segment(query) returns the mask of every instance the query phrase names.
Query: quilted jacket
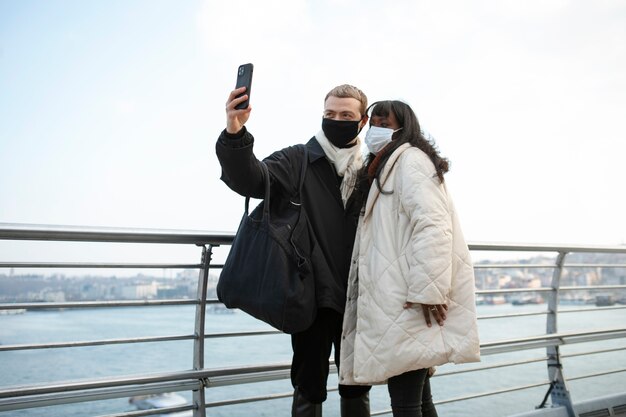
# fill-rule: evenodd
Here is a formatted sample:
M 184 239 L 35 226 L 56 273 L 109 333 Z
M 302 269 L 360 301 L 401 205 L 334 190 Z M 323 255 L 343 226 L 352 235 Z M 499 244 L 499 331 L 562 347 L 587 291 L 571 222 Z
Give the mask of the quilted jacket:
M 381 193 L 377 185 L 371 187 L 364 212 L 360 218 L 349 276 L 347 302 L 344 318 L 339 375 L 341 385 L 384 383 L 389 378 L 411 370 L 421 369 L 450 362 L 461 363 L 478 361 L 480 352 L 475 308 L 474 277 L 472 264 L 453 204 L 445 185 L 439 181 L 433 164 L 425 153 L 408 143 L 400 147 L 390 156 L 380 177 L 383 190 L 390 193 Z M 448 304 L 447 318 L 441 327 L 433 320 L 432 328 L 427 326 L 421 306 L 405 310 L 403 306 L 406 301 L 423 304 Z

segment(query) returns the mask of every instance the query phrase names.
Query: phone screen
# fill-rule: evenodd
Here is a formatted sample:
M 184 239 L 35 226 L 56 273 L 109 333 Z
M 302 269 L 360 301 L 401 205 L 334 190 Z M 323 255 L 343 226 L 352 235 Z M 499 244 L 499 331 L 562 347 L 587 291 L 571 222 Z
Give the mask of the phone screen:
M 236 88 L 244 86 L 246 87 L 246 91 L 242 94 L 236 97 L 240 97 L 246 93 L 248 96 L 247 100 L 234 107 L 237 109 L 244 109 L 248 108 L 251 90 L 252 77 L 253 73 L 253 64 L 249 63 L 240 65 L 238 69 L 237 76 Z

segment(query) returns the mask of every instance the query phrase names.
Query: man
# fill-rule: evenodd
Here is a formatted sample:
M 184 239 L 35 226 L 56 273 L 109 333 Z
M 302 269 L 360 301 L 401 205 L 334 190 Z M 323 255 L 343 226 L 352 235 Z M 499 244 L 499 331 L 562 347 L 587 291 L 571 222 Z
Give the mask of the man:
M 329 358 L 334 345 L 335 361 L 339 367 L 340 343 L 350 260 L 360 209 L 368 191 L 359 186 L 357 176 L 363 164 L 358 134 L 367 122 L 367 98 L 362 91 L 352 85 L 341 85 L 332 89 L 325 97 L 322 128 L 306 145 L 308 152 L 308 165 L 303 190 L 303 202 L 310 224 L 314 242 L 311 258 L 314 272 L 317 307 L 316 319 L 309 329 L 292 335 L 293 356 L 291 370 L 291 378 L 294 389 L 292 416 L 311 417 L 322 415 L 322 404 L 327 396 L 326 388 L 329 371 Z M 245 86 L 232 91 L 226 104 L 227 125 L 217 141 L 216 150 L 222 169 L 222 180 L 234 191 L 244 196 L 262 198 L 264 194 L 263 176 L 259 161 L 253 154 L 253 137 L 245 127 L 252 108 L 238 109 L 234 107 L 246 100 Z M 269 169 L 272 198 L 289 198 L 289 190 L 297 189 L 303 155 L 298 147 L 288 147 L 274 153 L 263 161 Z M 338 386 L 341 399 L 341 416 L 346 417 L 369 417 L 369 386 Z

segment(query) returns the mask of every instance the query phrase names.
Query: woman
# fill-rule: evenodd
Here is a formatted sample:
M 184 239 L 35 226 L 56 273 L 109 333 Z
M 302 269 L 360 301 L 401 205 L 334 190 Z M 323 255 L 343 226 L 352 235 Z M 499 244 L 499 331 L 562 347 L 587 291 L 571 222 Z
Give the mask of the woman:
M 468 249 L 463 237 L 455 210 L 444 183 L 444 175 L 448 169 L 448 162 L 424 136 L 416 116 L 408 105 L 399 101 L 384 101 L 372 104 L 370 127 L 365 140 L 371 153 L 364 175 L 371 186 L 359 223 L 349 278 L 346 310 L 344 316 L 340 374 L 340 384 L 374 384 L 387 382 L 394 416 L 437 416 L 430 394 L 428 368 L 450 362 L 462 363 L 480 360 L 475 308 L 473 268 Z M 431 316 L 439 325 L 431 325 Z

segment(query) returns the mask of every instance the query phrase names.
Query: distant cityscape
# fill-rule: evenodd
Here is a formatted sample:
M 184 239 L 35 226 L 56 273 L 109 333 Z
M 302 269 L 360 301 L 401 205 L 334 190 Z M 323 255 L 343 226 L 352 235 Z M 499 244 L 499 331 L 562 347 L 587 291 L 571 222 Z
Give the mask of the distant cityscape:
M 132 277 L 102 276 L 66 276 L 62 274 L 42 275 L 36 274 L 22 275 L 14 274 L 10 275 L 0 274 L 0 302 L 50 302 L 83 301 L 134 300 L 159 299 L 196 299 L 199 273 L 197 270 L 185 270 L 178 273 L 175 277 L 167 278 L 138 274 Z M 207 292 L 208 298 L 214 298 L 218 276 L 210 273 L 207 286 Z
M 555 269 L 555 262 L 554 258 L 543 256 L 537 256 L 525 259 L 506 261 L 485 261 L 475 262 L 475 273 L 476 289 L 481 290 L 514 289 L 550 287 Z M 626 285 L 626 256 L 613 254 L 572 254 L 567 257 L 565 265 L 586 264 L 604 265 L 608 264 L 621 265 L 623 267 L 565 267 L 562 273 L 560 287 L 580 287 Z M 561 291 L 559 299 L 560 304 L 584 304 L 611 305 L 617 303 L 626 303 L 626 290 L 620 289 L 602 290 Z M 543 298 L 535 292 L 521 293 L 517 292 L 512 294 L 482 295 L 477 295 L 477 304 L 536 304 L 544 302 Z M 521 267 L 515 268 L 480 268 L 484 264 L 496 265 L 519 264 L 528 264 L 528 268 Z M 535 266 L 545 264 L 546 268 Z
M 132 277 L 102 276 L 68 276 L 61 274 L 17 274 L 12 269 L 9 274 L 0 274 L 0 303 L 9 303 L 124 300 L 196 299 L 199 272 L 195 270 L 184 270 L 171 277 L 161 277 L 139 274 Z M 481 261 L 475 263 L 476 289 L 481 290 L 512 289 L 550 287 L 552 278 L 554 259 L 546 256 L 537 256 L 521 260 L 499 261 Z M 626 285 L 626 268 L 622 267 L 577 267 L 565 268 L 562 275 L 561 286 L 571 286 Z M 607 290 L 563 291 L 560 298 L 562 303 L 583 304 L 598 303 L 599 299 L 608 300 L 609 304 L 626 302 L 626 291 L 622 289 Z M 530 303 L 543 303 L 542 297 L 536 293 L 522 293 L 516 292 L 511 294 L 477 295 L 477 304 Z M 626 255 L 596 254 L 573 254 L 567 257 L 567 263 L 572 264 L 588 263 L 595 264 L 615 264 L 626 265 Z M 210 274 L 207 287 L 207 298 L 216 298 L 215 288 L 219 277 L 214 274 Z M 505 266 L 512 264 L 528 264 L 528 268 L 510 268 Z M 506 265 L 502 268 L 485 268 L 480 265 Z M 546 264 L 545 268 L 535 266 Z

